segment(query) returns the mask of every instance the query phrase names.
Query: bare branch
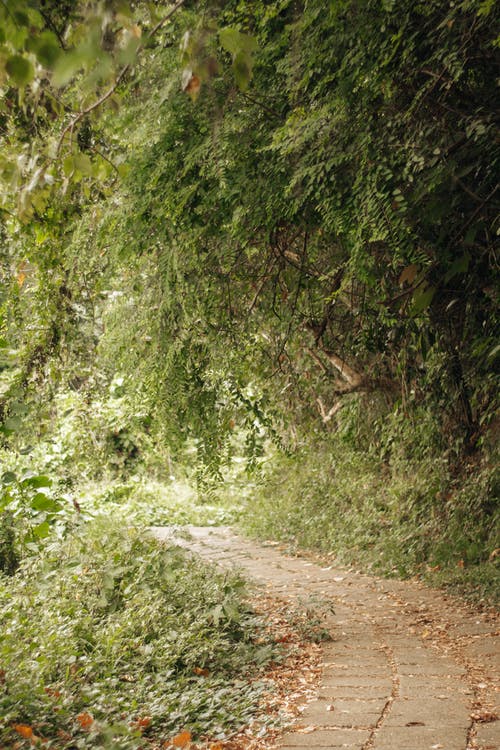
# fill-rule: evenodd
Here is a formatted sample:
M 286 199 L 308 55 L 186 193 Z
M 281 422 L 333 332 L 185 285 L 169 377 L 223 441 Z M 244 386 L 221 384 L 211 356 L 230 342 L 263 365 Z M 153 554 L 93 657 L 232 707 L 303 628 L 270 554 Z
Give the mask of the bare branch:
M 354 390 L 362 386 L 364 381 L 363 377 L 353 369 L 342 359 L 334 353 L 324 349 L 321 350 L 328 360 L 338 371 L 341 375 Z
M 77 113 L 69 123 L 64 128 L 59 139 L 56 150 L 56 155 L 58 155 L 62 146 L 64 139 L 69 132 L 72 137 L 75 126 L 91 112 L 98 108 L 114 94 L 123 79 L 132 67 L 129 62 L 118 74 L 114 82 L 104 94 L 90 105 Z M 178 0 L 173 7 L 154 27 L 148 35 L 148 39 L 155 35 L 159 30 L 175 13 L 184 3 L 185 0 Z M 143 49 L 144 45 L 140 45 L 137 51 L 137 55 Z
M 316 400 L 320 413 L 323 423 L 327 424 L 343 406 L 345 402 L 337 401 L 327 412 L 322 400 L 319 396 Z

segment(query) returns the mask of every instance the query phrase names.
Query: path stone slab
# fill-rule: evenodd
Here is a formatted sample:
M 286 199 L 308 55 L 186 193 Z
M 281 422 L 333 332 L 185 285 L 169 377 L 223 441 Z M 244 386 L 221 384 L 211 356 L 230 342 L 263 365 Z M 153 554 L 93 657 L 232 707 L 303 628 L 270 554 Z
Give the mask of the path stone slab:
M 320 727 L 329 726 L 333 726 L 354 728 L 375 726 L 380 716 L 382 710 L 385 704 L 384 702 L 363 702 L 354 700 L 348 701 L 336 701 L 318 700 L 308 705 L 302 714 L 302 720 L 309 725 L 315 725 Z
M 428 750 L 437 745 L 440 750 L 465 750 L 467 743 L 467 730 L 450 729 L 449 727 L 430 727 L 424 726 L 400 727 L 384 726 L 376 733 L 374 745 L 375 750 L 410 750 Z
M 356 750 L 361 749 L 369 736 L 369 731 L 344 729 L 319 729 L 315 731 L 305 734 L 297 732 L 284 735 L 281 740 L 280 747 L 287 748 L 306 747 L 310 749 L 315 748 L 348 748 L 351 750 Z

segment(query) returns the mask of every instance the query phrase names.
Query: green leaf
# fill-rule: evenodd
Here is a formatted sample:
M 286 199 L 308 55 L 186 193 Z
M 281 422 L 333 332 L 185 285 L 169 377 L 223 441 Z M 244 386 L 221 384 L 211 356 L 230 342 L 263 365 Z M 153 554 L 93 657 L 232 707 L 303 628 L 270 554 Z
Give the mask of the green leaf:
M 90 158 L 87 154 L 81 153 L 77 153 L 74 157 L 74 164 L 76 169 L 82 174 L 86 176 L 92 176 L 92 163 Z
M 32 528 L 32 534 L 40 539 L 46 538 L 50 533 L 50 525 L 46 520 L 40 524 Z
M 257 40 L 252 36 L 242 33 L 238 30 L 232 27 L 226 27 L 219 30 L 219 40 L 222 47 L 232 55 L 236 57 L 240 52 L 251 53 L 255 52 L 257 48 Z
M 15 21 L 16 25 L 21 26 L 29 26 L 30 20 L 28 15 L 25 11 L 17 10 L 12 11 L 12 16 Z
M 62 505 L 52 498 L 48 497 L 43 493 L 37 493 L 34 497 L 31 502 L 31 506 L 34 510 L 43 511 L 54 513 L 58 512 L 62 509 Z
M 3 426 L 5 430 L 11 432 L 15 432 L 20 429 L 22 424 L 22 420 L 17 416 L 13 416 L 5 419 Z
M 53 69 L 58 60 L 63 53 L 56 36 L 51 31 L 45 31 L 37 37 L 31 37 L 27 42 L 26 46 L 27 50 L 34 53 L 42 65 L 49 70 Z
M 434 296 L 436 290 L 435 287 L 430 286 L 415 294 L 413 298 L 413 313 L 419 313 L 426 309 L 430 304 Z
M 21 485 L 24 487 L 40 488 L 45 487 L 50 487 L 52 484 L 52 480 L 48 477 L 44 475 L 37 475 L 22 479 Z
M 69 51 L 59 56 L 59 57 L 54 67 L 52 78 L 53 85 L 57 87 L 61 87 L 67 84 L 81 68 L 83 64 L 82 57 L 75 51 Z
M 75 164 L 74 160 L 72 156 L 66 156 L 63 161 L 63 172 L 66 177 L 68 177 L 73 173 L 75 168 Z
M 461 256 L 454 261 L 445 276 L 445 282 L 447 282 L 456 275 L 459 274 L 466 273 L 468 269 L 470 261 L 471 255 L 467 252 Z
M 15 473 L 10 471 L 7 471 L 2 475 L 1 480 L 4 485 L 13 483 L 17 481 L 17 477 Z
M 34 67 L 28 59 L 20 55 L 14 55 L 8 59 L 5 65 L 5 70 L 17 86 L 24 87 L 34 79 Z
M 232 66 L 236 83 L 238 87 L 241 91 L 246 91 L 252 77 L 252 61 L 250 56 L 244 52 L 240 52 L 235 58 Z

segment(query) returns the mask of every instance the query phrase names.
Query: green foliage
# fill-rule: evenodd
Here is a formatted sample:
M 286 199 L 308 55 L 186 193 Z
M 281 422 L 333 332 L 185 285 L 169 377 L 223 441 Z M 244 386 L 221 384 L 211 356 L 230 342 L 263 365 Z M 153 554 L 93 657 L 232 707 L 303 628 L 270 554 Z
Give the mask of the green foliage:
M 498 402 L 498 266 L 494 239 L 498 231 L 498 145 L 491 66 L 497 48 L 490 3 L 477 0 L 415 2 L 341 1 L 206 2 L 180 5 L 165 26 L 158 4 L 50 4 L 45 15 L 21 3 L 17 26 L 7 19 L 3 4 L 5 54 L 0 63 L 10 91 L 1 124 L 5 259 L 1 264 L 0 329 L 2 359 L 0 413 L 4 443 L 19 452 L 31 446 L 30 430 L 54 466 L 92 480 L 113 468 L 126 484 L 128 474 L 174 460 L 195 468 L 201 494 L 230 474 L 235 458 L 245 455 L 248 471 L 256 473 L 271 442 L 293 450 L 311 432 L 328 447 L 331 432 L 345 445 L 346 476 L 360 459 L 370 491 L 363 504 L 345 513 L 347 532 L 329 541 L 366 548 L 380 535 L 379 504 L 394 524 L 394 570 L 419 564 L 440 545 L 425 545 L 425 533 L 447 545 L 449 529 L 457 529 L 451 548 L 473 559 L 476 532 L 482 560 L 490 546 L 489 486 L 481 479 Z M 453 498 L 460 480 L 480 488 L 478 506 L 459 500 L 464 514 L 435 510 L 433 496 L 453 481 Z M 309 529 L 321 513 L 326 477 L 310 506 Z M 388 465 L 395 497 L 380 498 Z M 468 507 L 472 525 L 462 540 L 457 537 Z M 115 399 L 110 390 L 123 377 L 123 394 Z M 419 479 L 412 489 L 406 482 L 409 466 Z M 339 502 L 347 504 L 348 488 L 339 486 Z M 290 510 L 298 525 L 304 521 L 299 507 Z
M 68 505 L 68 500 L 52 490 L 52 481 L 48 476 L 29 474 L 19 477 L 13 472 L 5 472 L 0 478 L 0 569 L 7 573 L 13 573 L 17 567 L 17 560 L 27 552 L 37 550 L 52 533 L 62 534 L 74 511 L 73 507 Z
M 439 445 L 422 450 L 424 439 L 421 434 L 414 435 L 412 424 L 400 424 L 398 428 L 393 425 L 384 428 L 396 444 L 388 455 L 383 434 L 372 436 L 372 442 L 382 447 L 382 460 L 376 448 L 360 450 L 352 440 L 352 432 L 346 429 L 327 441 L 312 440 L 295 455 L 281 459 L 270 465 L 260 485 L 249 499 L 240 521 L 247 531 L 262 538 L 280 539 L 295 548 L 307 548 L 333 555 L 341 561 L 366 567 L 384 575 L 405 577 L 420 575 L 484 602 L 494 603 L 498 595 L 498 549 L 500 541 L 500 517 L 498 511 L 498 456 L 494 451 L 481 466 L 471 465 L 466 473 L 453 475 Z
M 187 481 L 177 480 L 172 477 L 168 480 L 156 481 L 149 476 L 143 477 L 132 475 L 127 482 L 99 483 L 84 488 L 85 511 L 117 519 L 124 524 L 132 523 L 150 526 L 209 526 L 226 525 L 234 523 L 241 513 L 241 501 L 245 491 L 247 496 L 251 490 L 247 488 L 235 496 L 209 497 L 195 490 L 192 485 L 192 479 L 188 474 Z
M 218 734 L 223 737 L 229 730 L 246 723 L 253 714 L 262 685 L 242 681 L 241 674 L 250 673 L 256 678 L 275 652 L 271 644 L 263 642 L 259 623 L 244 602 L 244 587 L 238 576 L 222 574 L 176 547 L 160 544 L 137 530 L 119 530 L 116 524 L 99 520 L 79 535 L 49 546 L 38 556 L 26 561 L 13 579 L 0 579 L 2 641 L 0 647 L 2 670 L 0 739 L 7 747 L 19 738 L 13 725 L 30 725 L 37 736 L 56 742 L 61 747 L 140 748 L 148 737 L 164 741 L 187 727 L 195 735 Z M 142 738 L 140 719 L 149 718 L 142 726 L 146 737 Z M 79 717 L 91 716 L 87 724 Z

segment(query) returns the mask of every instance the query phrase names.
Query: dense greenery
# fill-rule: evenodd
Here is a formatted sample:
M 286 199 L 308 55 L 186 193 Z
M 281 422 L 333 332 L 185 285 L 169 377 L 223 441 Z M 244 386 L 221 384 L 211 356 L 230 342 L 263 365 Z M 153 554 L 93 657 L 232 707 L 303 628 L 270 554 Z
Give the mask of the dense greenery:
M 499 146 L 494 65 L 499 51 L 494 0 L 223 0 L 133 1 L 3 0 L 0 7 L 0 667 L 1 745 L 32 744 L 38 736 L 55 747 L 152 747 L 186 729 L 195 736 L 222 736 L 252 719 L 261 687 L 253 679 L 273 655 L 244 599 L 239 579 L 224 576 L 139 531 L 143 524 L 240 522 L 248 532 L 321 551 L 389 575 L 425 575 L 490 602 L 498 588 L 499 536 L 498 493 L 498 182 Z
M 380 564 L 380 544 L 396 550 L 394 556 L 383 551 L 384 569 L 406 573 L 426 565 L 470 565 L 498 559 L 498 517 L 495 510 L 498 367 L 498 254 L 498 142 L 493 65 L 498 49 L 491 0 L 430 1 L 348 0 L 187 2 L 172 5 L 63 3 L 53 1 L 2 5 L 4 102 L 1 127 L 4 189 L 0 311 L 2 367 L 0 407 L 8 469 L 51 470 L 73 484 L 112 472 L 124 480 L 138 470 L 161 476 L 193 469 L 203 494 L 224 476 L 234 477 L 234 458 L 245 456 L 249 473 L 276 451 L 286 451 L 304 472 L 284 514 L 272 507 L 274 533 L 313 543 L 303 528 L 322 526 L 319 547 L 369 547 Z M 378 487 L 365 495 L 362 483 L 338 495 L 337 477 L 349 477 L 352 464 Z M 314 485 L 319 473 L 325 510 L 313 491 L 311 503 L 302 503 L 303 487 Z
M 56 748 L 121 748 L 158 747 L 183 731 L 215 737 L 249 722 L 264 686 L 258 680 L 260 672 L 277 652 L 244 601 L 244 583 L 235 575 L 223 575 L 177 547 L 163 545 L 134 530 L 118 531 L 115 524 L 103 520 L 91 524 L 67 541 L 50 543 L 37 557 L 26 560 L 15 579 L 0 578 L 1 674 L 0 697 L 0 739 L 3 747 L 15 747 L 15 741 L 40 739 Z M 248 672 L 253 678 L 243 683 L 241 674 Z

